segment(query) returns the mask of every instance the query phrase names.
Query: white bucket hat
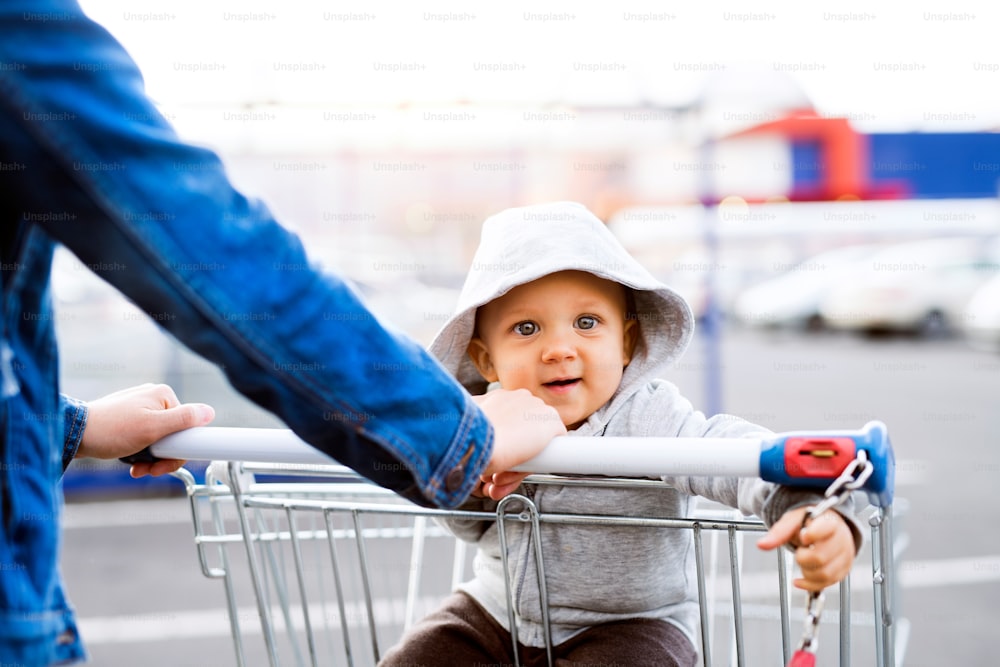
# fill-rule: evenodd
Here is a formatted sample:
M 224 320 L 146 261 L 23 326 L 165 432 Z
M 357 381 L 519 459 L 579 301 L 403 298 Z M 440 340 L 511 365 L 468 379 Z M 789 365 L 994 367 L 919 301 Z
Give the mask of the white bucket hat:
M 629 376 L 668 366 L 683 354 L 694 331 L 694 319 L 688 305 L 681 296 L 656 279 L 630 255 L 602 221 L 579 203 L 557 202 L 505 210 L 484 221 L 481 240 L 459 298 L 455 314 L 446 322 L 430 344 L 429 350 L 473 395 L 486 392 L 487 383 L 468 357 L 467 348 L 474 332 L 476 310 L 481 306 L 501 296 L 513 288 L 553 273 L 566 270 L 585 271 L 632 289 L 641 335 L 624 380 Z

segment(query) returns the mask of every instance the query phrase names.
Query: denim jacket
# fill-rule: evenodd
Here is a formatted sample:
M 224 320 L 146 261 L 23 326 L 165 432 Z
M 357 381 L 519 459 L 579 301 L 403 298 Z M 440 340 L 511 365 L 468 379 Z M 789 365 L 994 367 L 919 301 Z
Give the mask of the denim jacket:
M 50 263 L 55 242 L 66 245 L 84 264 L 131 299 L 187 346 L 220 366 L 236 389 L 283 419 L 302 438 L 376 482 L 420 504 L 453 507 L 465 499 L 492 453 L 492 428 L 469 396 L 418 344 L 378 323 L 344 281 L 311 268 L 300 239 L 276 223 L 264 205 L 244 197 L 232 187 L 216 154 L 183 143 L 144 94 L 142 76 L 120 45 L 67 0 L 11 0 L 0 3 L 0 253 L 3 306 L 0 344 L 0 664 L 43 665 L 73 662 L 85 655 L 57 571 L 61 497 L 58 481 L 79 440 L 87 413 L 80 405 L 58 395 L 58 362 L 49 289 Z

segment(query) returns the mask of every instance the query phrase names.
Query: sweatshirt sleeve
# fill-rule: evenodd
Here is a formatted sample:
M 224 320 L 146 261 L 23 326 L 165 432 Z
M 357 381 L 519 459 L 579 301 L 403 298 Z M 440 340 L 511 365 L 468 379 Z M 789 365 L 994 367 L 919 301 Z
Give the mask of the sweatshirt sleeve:
M 746 515 L 757 515 L 769 528 L 787 512 L 798 507 L 813 505 L 822 500 L 823 494 L 814 489 L 802 489 L 770 483 L 758 478 L 715 477 L 703 476 L 664 476 L 664 480 L 680 491 L 712 500 L 740 510 Z M 662 414 L 663 420 L 643 420 L 650 426 L 645 436 L 688 437 L 764 438 L 774 434 L 770 430 L 733 415 L 723 414 L 707 417 L 699 411 L 669 382 L 657 381 L 648 386 L 649 414 Z M 863 543 L 863 533 L 852 497 L 834 509 L 843 516 L 852 531 L 857 552 Z

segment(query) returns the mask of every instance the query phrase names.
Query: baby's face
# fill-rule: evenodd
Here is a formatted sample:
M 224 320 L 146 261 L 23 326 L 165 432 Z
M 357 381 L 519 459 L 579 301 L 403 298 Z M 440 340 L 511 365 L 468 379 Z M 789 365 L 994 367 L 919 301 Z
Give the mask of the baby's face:
M 622 285 L 580 271 L 562 271 L 517 287 L 501 297 L 479 308 L 477 316 L 477 337 L 469 344 L 469 355 L 488 382 L 499 382 L 504 389 L 526 389 L 557 410 L 566 428 L 575 429 L 612 397 L 619 386 L 624 370 L 631 358 L 637 332 L 635 320 L 626 320 L 626 291 Z

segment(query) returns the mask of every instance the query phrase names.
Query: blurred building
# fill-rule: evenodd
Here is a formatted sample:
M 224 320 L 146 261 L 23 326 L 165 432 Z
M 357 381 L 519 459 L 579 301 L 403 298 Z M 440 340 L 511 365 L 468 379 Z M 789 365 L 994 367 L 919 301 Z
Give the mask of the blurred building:
M 742 288 L 829 246 L 869 240 L 875 231 L 886 236 L 947 231 L 1000 232 L 1000 211 L 995 207 L 1000 166 L 1000 133 L 864 134 L 850 118 L 825 118 L 787 77 L 730 77 L 690 104 L 671 108 L 649 104 L 614 106 L 439 104 L 332 107 L 189 108 L 165 112 L 185 137 L 218 150 L 238 188 L 264 199 L 281 221 L 299 232 L 315 261 L 351 278 L 376 314 L 426 344 L 451 311 L 478 240 L 482 220 L 503 208 L 562 198 L 582 202 L 607 221 L 640 261 L 687 296 L 699 313 L 704 312 L 711 283 L 723 308 Z M 64 339 L 77 339 L 88 365 L 63 367 L 63 385 L 90 398 L 138 381 L 168 381 L 184 390 L 185 398 L 221 405 L 219 425 L 257 424 L 249 406 L 236 400 L 219 376 L 164 343 L 152 353 L 146 343 L 134 360 L 127 343 L 110 344 L 107 359 L 96 352 L 110 324 L 125 337 L 137 314 L 109 288 L 97 296 L 66 288 L 56 295 L 66 313 L 75 307 L 88 315 L 64 318 Z M 69 494 L 86 469 L 105 479 L 103 469 L 78 467 L 65 477 Z M 70 264 L 63 285 L 79 285 L 82 268 Z M 727 240 L 713 249 L 706 229 Z
M 772 196 L 786 196 L 793 201 L 856 199 L 945 198 L 996 198 L 1000 192 L 1000 134 L 989 132 L 863 134 L 855 130 L 846 118 L 825 118 L 812 113 L 799 113 L 758 125 L 723 139 L 720 143 L 739 142 L 749 137 L 770 139 L 788 156 L 789 182 L 786 192 L 772 192 Z

